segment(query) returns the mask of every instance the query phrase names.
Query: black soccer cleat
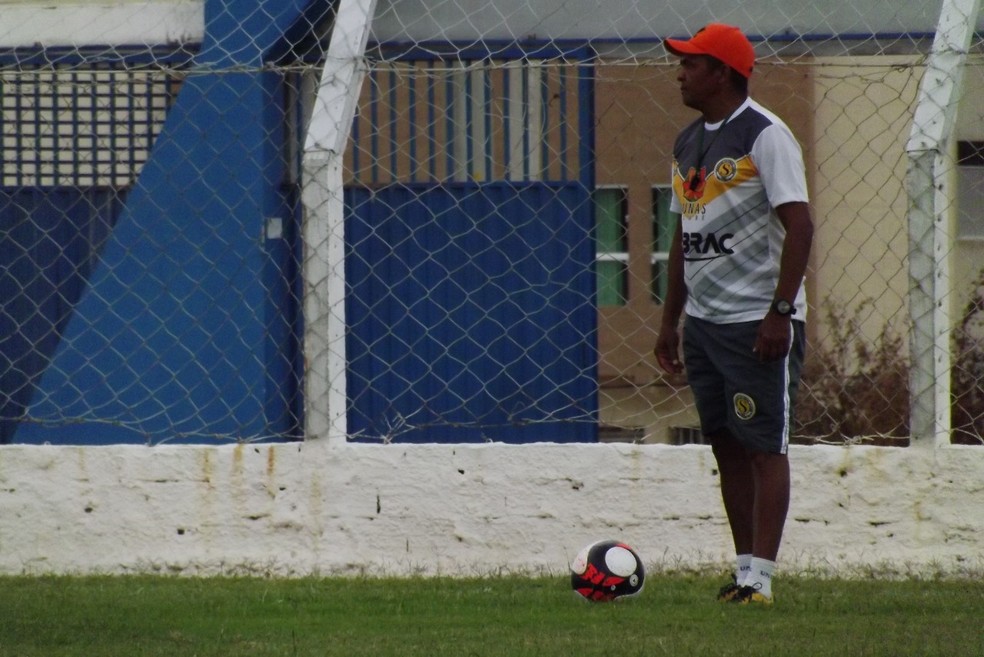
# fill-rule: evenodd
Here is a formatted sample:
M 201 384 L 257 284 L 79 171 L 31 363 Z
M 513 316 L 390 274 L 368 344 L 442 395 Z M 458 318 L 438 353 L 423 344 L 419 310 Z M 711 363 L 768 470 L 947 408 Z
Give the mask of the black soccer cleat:
M 732 573 L 732 581 L 724 586 L 720 588 L 719 592 L 716 599 L 721 602 L 731 602 L 743 587 L 738 586 L 736 576 Z
M 741 586 L 735 594 L 729 601 L 730 603 L 746 605 L 759 605 L 768 606 L 774 603 L 773 597 L 764 595 L 751 586 Z

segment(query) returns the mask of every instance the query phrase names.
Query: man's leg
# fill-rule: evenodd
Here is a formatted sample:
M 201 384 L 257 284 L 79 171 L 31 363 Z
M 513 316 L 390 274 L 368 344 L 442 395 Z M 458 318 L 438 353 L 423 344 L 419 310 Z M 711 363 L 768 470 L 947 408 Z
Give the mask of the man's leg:
M 744 588 L 735 596 L 734 601 L 743 603 L 754 602 L 772 604 L 772 580 L 789 504 L 790 488 L 789 463 L 786 454 L 751 452 L 750 456 L 751 468 L 755 491 L 752 515 L 753 535 L 750 568 L 742 583 Z
M 721 479 L 721 492 L 737 555 L 753 554 L 754 545 L 755 507 L 756 489 L 751 460 L 745 448 L 726 430 L 722 430 L 716 434 L 709 436 Z
M 790 472 L 787 454 L 756 452 L 751 455 L 751 467 L 755 491 L 754 497 L 752 553 L 755 557 L 775 562 L 782 537 L 790 499 Z
M 776 559 L 781 541 L 790 498 L 790 476 L 788 459 L 785 454 L 749 451 L 726 431 L 709 436 L 719 469 L 722 495 L 737 554 L 752 554 L 751 568 L 745 580 L 738 582 L 748 588 L 741 589 L 734 601 L 749 600 L 753 593 L 762 601 L 770 603 L 772 598 L 771 581 Z

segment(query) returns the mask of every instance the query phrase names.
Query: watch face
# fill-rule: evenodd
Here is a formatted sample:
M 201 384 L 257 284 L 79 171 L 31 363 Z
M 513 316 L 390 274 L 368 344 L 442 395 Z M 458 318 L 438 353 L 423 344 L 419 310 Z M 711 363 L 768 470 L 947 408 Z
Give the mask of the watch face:
M 788 301 L 782 300 L 777 300 L 774 305 L 776 312 L 781 315 L 790 315 L 793 309 L 792 305 Z

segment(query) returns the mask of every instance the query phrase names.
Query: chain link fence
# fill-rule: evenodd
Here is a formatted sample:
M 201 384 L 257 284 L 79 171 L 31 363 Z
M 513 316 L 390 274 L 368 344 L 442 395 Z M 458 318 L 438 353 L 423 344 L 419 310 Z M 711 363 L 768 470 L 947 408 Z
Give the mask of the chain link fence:
M 651 354 L 661 311 L 672 218 L 667 211 L 671 149 L 676 133 L 696 117 L 678 99 L 676 61 L 662 50 L 662 37 L 687 35 L 711 19 L 739 24 L 753 39 L 759 59 L 750 92 L 785 119 L 803 146 L 817 231 L 808 279 L 810 348 L 796 416 L 798 442 L 905 444 L 927 430 L 914 417 L 956 442 L 981 444 L 984 427 L 984 216 L 983 44 L 975 35 L 956 50 L 937 31 L 942 5 L 890 8 L 844 3 L 822 8 L 747 1 L 721 16 L 704 5 L 535 7 L 530 3 L 223 2 L 122 3 L 123 9 L 55 10 L 40 43 L 12 31 L 0 56 L 3 118 L 0 350 L 0 442 L 145 443 L 324 439 L 376 442 L 701 441 L 686 381 L 661 375 Z M 926 104 L 950 120 L 945 142 L 933 152 L 932 193 L 915 196 L 913 125 Z M 40 14 L 28 4 L 5 10 L 30 35 Z M 976 3 L 946 2 L 942 8 L 975 25 Z M 136 4 L 167 29 L 148 43 Z M 953 93 L 934 91 L 926 75 L 957 75 Z M 919 234 L 913 208 L 928 207 L 930 233 Z

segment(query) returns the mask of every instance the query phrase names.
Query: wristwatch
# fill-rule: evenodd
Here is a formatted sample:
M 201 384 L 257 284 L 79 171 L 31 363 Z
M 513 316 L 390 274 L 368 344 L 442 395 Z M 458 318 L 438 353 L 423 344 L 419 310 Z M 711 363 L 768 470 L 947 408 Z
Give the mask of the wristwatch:
M 771 307 L 773 312 L 781 316 L 790 316 L 796 313 L 796 308 L 788 301 L 784 299 L 775 299 Z

